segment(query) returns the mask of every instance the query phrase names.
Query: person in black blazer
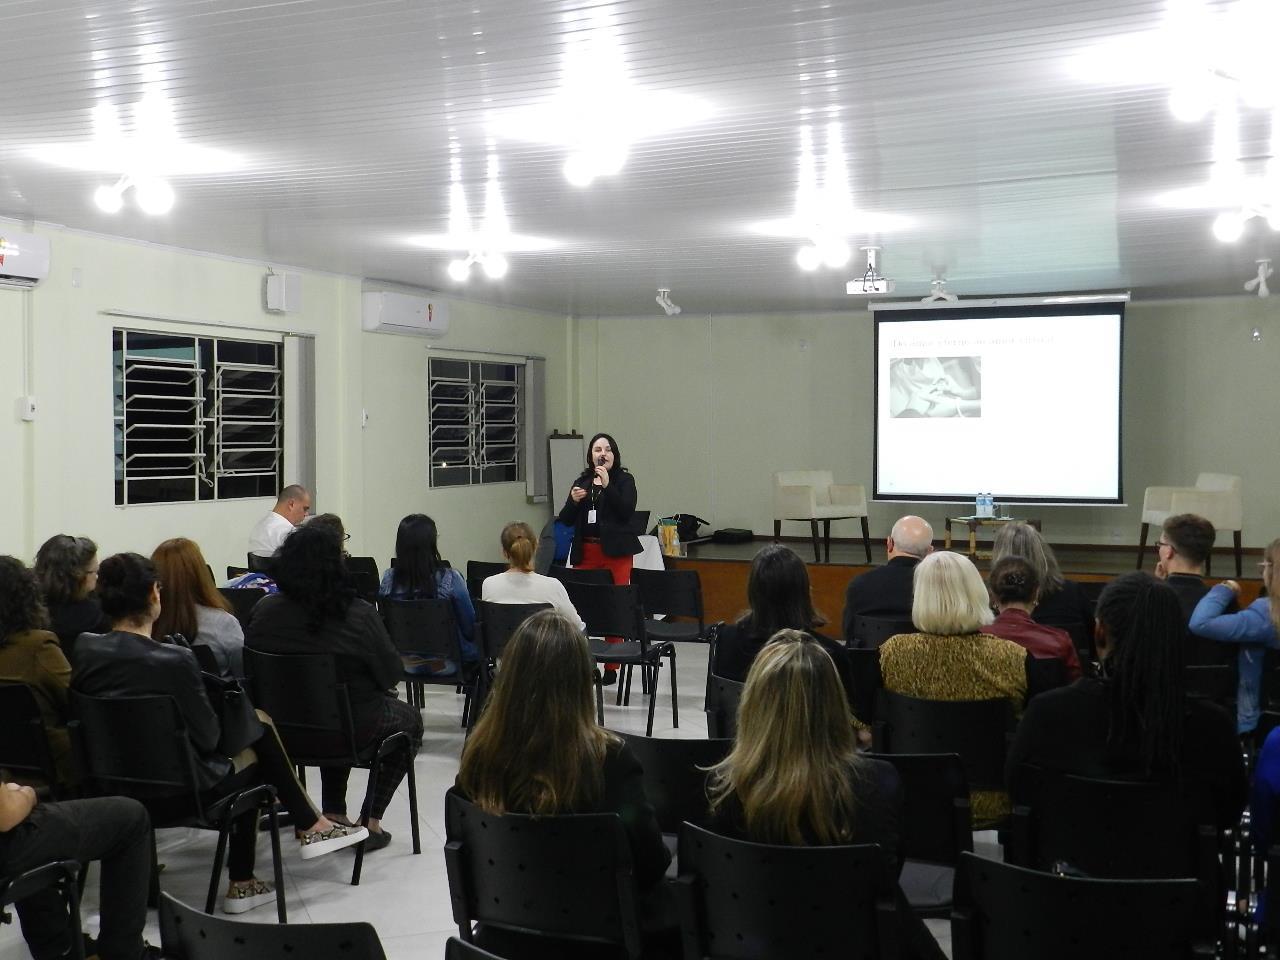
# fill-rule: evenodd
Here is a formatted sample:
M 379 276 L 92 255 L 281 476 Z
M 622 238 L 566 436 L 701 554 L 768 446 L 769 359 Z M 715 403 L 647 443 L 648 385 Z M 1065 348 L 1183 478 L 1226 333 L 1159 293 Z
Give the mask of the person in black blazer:
M 909 620 L 912 608 L 914 571 L 921 559 L 932 551 L 933 530 L 926 521 L 916 516 L 904 516 L 895 523 L 886 542 L 888 561 L 884 566 L 875 568 L 853 578 L 847 588 L 842 622 L 844 639 L 849 645 L 855 645 L 854 620 L 856 616 Z
M 633 555 L 641 551 L 639 540 L 630 528 L 637 501 L 636 483 L 630 472 L 623 467 L 619 447 L 611 436 L 600 432 L 591 439 L 587 468 L 574 483 L 559 516 L 560 522 L 575 529 L 570 558 L 573 567 L 610 569 L 616 585 L 629 583 Z
M 616 586 L 630 583 L 633 555 L 641 551 L 639 540 L 630 528 L 637 501 L 636 484 L 630 472 L 624 468 L 616 441 L 609 434 L 599 433 L 591 438 L 586 469 L 574 483 L 559 515 L 560 523 L 575 528 L 570 557 L 571 565 L 577 569 L 608 569 Z M 617 664 L 606 664 L 603 680 L 606 685 L 616 682 Z M 607 637 L 609 642 L 621 642 L 621 637 Z

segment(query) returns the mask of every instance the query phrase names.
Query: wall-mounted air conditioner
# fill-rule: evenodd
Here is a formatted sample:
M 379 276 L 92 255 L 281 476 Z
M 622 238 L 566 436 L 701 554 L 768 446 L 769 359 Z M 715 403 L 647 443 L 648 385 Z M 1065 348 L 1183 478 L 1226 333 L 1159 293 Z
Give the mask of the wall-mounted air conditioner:
M 433 337 L 440 337 L 448 332 L 448 309 L 446 304 L 436 299 L 388 291 L 363 292 L 362 299 L 362 328 L 367 331 Z
M 33 235 L 7 232 L 0 226 L 0 287 L 30 289 L 48 276 L 50 263 L 50 244 L 47 239 Z

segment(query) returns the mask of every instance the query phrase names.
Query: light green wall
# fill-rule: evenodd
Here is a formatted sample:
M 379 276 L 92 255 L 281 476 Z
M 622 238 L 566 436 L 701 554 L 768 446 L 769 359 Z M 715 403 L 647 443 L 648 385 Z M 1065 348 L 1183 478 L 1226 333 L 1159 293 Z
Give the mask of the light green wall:
M 262 306 L 263 265 L 51 228 L 38 229 L 52 244 L 52 275 L 31 292 L 0 290 L 0 490 L 0 552 L 30 559 L 41 542 L 57 532 L 92 536 L 105 553 L 127 550 L 149 553 L 161 539 L 182 535 L 198 540 L 215 570 L 243 560 L 248 529 L 271 505 L 271 499 L 119 508 L 113 504 L 110 341 L 112 326 L 165 329 L 163 322 L 118 320 L 101 313 L 110 310 L 220 325 L 311 334 L 316 337 L 317 508 L 342 514 L 352 534 L 351 552 L 372 554 L 384 565 L 394 545 L 395 524 L 406 512 L 428 511 L 440 522 L 446 554 L 456 563 L 494 555 L 500 524 L 515 516 L 538 521 L 548 508 L 527 505 L 524 484 L 432 493 L 426 489 L 425 368 L 426 350 L 493 349 L 548 356 L 549 422 L 566 420 L 565 318 L 466 303 L 453 304 L 451 333 L 438 340 L 364 333 L 360 328 L 360 279 L 303 272 L 302 312 L 285 316 L 266 313 Z M 32 342 L 31 390 L 40 405 L 36 423 L 19 423 L 13 404 L 22 391 L 24 311 L 29 311 Z M 370 410 L 369 428 L 360 426 L 364 409 Z
M 602 428 L 614 433 L 637 480 L 641 506 L 662 514 L 694 511 L 718 527 L 746 527 L 763 534 L 772 532 L 770 474 L 781 469 L 832 469 L 838 482 L 872 483 L 872 324 L 870 312 L 858 308 L 845 313 L 577 320 L 574 344 L 579 375 L 578 420 L 586 434 Z M 1280 358 L 1280 301 L 1243 297 L 1129 305 L 1127 313 L 1124 376 L 1124 485 L 1129 506 L 1113 508 L 1036 507 L 1051 541 L 1118 544 L 1136 543 L 1143 491 L 1150 484 L 1191 484 L 1199 471 L 1238 473 L 1244 478 L 1246 545 L 1259 546 L 1280 534 L 1280 444 L 1268 413 Z M 888 504 L 871 505 L 872 536 L 884 537 L 895 518 L 909 508 Z M 1016 438 L 1009 438 L 1009 449 L 936 451 L 937 456 L 1002 456 L 1016 450 Z M 913 506 L 941 532 L 946 505 Z M 855 521 L 833 524 L 833 536 L 861 536 Z M 1255 323 L 1263 329 L 1263 343 L 1252 343 L 1249 334 Z M 784 534 L 807 535 L 802 525 L 784 525 Z M 1081 371 L 1081 389 L 1088 389 L 1088 371 Z M 1089 456 L 1089 450 L 1074 450 L 1063 456 Z

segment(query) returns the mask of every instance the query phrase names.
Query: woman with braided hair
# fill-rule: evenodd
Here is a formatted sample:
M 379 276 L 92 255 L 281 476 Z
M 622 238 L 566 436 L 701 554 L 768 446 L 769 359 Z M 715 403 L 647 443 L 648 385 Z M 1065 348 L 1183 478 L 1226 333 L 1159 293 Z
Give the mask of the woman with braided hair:
M 1198 823 L 1213 823 L 1224 829 L 1237 823 L 1247 795 L 1247 778 L 1231 718 L 1214 703 L 1185 696 L 1183 625 L 1178 597 L 1169 587 L 1143 571 L 1119 576 L 1104 589 L 1097 603 L 1095 639 L 1101 663 L 1099 675 L 1041 695 L 1030 701 L 1009 753 L 1007 774 L 1015 804 L 1019 798 L 1018 769 L 1025 764 L 1039 769 L 1096 778 L 1153 780 L 1174 783 L 1197 805 Z

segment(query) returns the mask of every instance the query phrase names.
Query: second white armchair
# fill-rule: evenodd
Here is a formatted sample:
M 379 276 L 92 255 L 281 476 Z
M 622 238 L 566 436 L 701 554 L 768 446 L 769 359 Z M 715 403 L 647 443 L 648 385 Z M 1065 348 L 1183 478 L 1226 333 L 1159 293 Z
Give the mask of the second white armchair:
M 822 522 L 826 561 L 830 562 L 830 528 L 832 520 L 860 518 L 867 564 L 871 564 L 871 558 L 865 486 L 856 484 L 835 484 L 832 471 L 782 471 L 773 474 L 774 538 L 780 537 L 782 521 L 809 521 L 815 558 L 815 562 L 820 562 L 818 531 L 818 522 Z

